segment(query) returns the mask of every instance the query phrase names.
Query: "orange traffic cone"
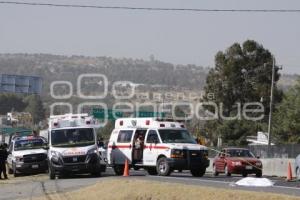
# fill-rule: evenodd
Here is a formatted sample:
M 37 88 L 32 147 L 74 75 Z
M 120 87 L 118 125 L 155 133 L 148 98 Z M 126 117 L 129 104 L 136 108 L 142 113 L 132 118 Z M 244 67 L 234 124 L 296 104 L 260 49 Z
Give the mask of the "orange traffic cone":
M 286 181 L 291 181 L 292 179 L 292 171 L 291 164 L 289 161 L 288 166 L 287 178 Z
M 123 175 L 125 177 L 129 176 L 129 166 L 128 161 L 126 158 L 125 163 Z

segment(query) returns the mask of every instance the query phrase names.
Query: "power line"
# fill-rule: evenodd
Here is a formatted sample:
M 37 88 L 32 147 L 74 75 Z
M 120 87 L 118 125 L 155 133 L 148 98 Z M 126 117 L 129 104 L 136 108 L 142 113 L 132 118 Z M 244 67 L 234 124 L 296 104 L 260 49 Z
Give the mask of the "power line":
M 0 1 L 0 4 L 10 4 L 17 5 L 38 6 L 43 6 L 56 7 L 77 8 L 83 8 L 104 9 L 108 9 L 129 10 L 136 10 L 157 11 L 178 11 L 199 12 L 241 12 L 272 13 L 300 13 L 300 9 L 209 9 L 187 8 L 170 8 L 148 7 L 138 7 L 116 6 L 106 6 L 90 5 L 68 4 L 64 4 L 42 3 L 32 2 L 12 1 Z

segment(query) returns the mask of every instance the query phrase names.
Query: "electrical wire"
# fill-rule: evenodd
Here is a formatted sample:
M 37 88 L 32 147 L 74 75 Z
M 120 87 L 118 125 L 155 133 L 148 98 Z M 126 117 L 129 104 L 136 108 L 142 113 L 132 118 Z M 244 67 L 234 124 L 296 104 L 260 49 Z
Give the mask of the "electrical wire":
M 55 7 L 76 8 L 83 8 L 104 9 L 108 9 L 129 10 L 136 10 L 157 11 L 178 11 L 199 12 L 258 12 L 263 13 L 261 12 L 268 13 L 300 13 L 300 9 L 212 9 L 190 8 L 171 8 L 149 7 L 139 7 L 117 6 L 107 6 L 91 5 L 69 4 L 63 4 L 43 3 L 33 2 L 13 1 L 0 1 L 0 4 L 10 4 L 17 5 L 38 6 L 44 6 Z

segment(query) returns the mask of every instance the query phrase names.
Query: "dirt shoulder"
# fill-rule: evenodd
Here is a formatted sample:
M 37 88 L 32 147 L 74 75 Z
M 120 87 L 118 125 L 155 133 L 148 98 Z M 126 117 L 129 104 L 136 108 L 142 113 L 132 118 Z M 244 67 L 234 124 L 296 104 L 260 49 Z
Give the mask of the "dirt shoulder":
M 139 180 L 120 178 L 122 179 L 117 179 L 101 181 L 96 184 L 73 192 L 49 194 L 46 196 L 37 198 L 37 200 L 42 200 L 57 199 L 58 196 L 65 198 L 76 200 L 86 199 L 91 200 L 101 199 L 104 200 L 126 200 L 130 199 L 143 200 L 154 200 L 158 199 L 169 200 L 178 200 L 182 199 L 197 200 L 233 200 L 262 200 L 260 199 L 269 200 L 299 200 L 300 198 L 290 196 L 267 193 L 251 192 L 235 190 L 218 189 L 214 188 L 195 186 L 173 183 L 162 183 L 154 181 Z

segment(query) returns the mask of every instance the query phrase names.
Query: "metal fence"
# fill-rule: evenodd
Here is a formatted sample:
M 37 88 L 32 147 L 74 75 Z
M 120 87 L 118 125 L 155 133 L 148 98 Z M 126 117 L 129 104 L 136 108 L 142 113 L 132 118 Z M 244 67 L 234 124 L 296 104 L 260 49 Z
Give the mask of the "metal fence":
M 244 146 L 240 148 L 246 148 L 250 150 L 255 156 L 259 156 L 261 158 L 296 158 L 300 153 L 300 144 L 285 144 L 283 145 L 274 145 L 270 146 L 269 155 L 268 154 L 268 146 L 266 145 L 254 145 Z M 217 155 L 218 151 L 219 151 L 223 148 L 219 147 L 209 147 L 209 157 L 213 157 Z
M 262 145 L 250 146 L 248 147 L 254 154 L 259 156 L 262 158 L 296 158 L 300 153 L 300 144 L 287 144 L 283 145 L 274 145 L 270 146 L 269 155 L 268 154 L 268 146 L 266 145 Z

